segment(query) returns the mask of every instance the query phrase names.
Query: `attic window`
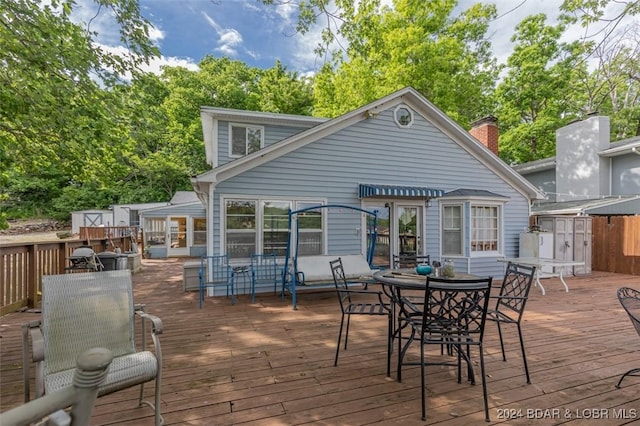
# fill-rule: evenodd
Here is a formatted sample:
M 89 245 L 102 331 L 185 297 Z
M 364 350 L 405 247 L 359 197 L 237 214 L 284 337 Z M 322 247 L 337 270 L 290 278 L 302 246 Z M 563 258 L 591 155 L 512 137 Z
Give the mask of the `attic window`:
M 400 127 L 410 127 L 413 122 L 413 114 L 411 110 L 407 107 L 402 104 L 395 109 L 394 113 L 394 117 L 396 124 Z

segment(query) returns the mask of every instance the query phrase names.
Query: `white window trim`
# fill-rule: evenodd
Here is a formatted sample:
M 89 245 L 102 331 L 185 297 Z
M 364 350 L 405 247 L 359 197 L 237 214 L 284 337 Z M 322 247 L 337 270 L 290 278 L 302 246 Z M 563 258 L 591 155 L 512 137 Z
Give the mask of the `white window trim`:
M 413 124 L 415 120 L 415 112 L 408 106 L 404 104 L 400 104 L 394 109 L 393 113 L 393 117 L 394 121 L 399 128 L 410 128 Z M 401 109 L 406 109 L 409 113 L 411 118 L 409 123 L 407 124 L 400 123 L 397 118 L 397 112 Z
M 440 204 L 440 223 L 439 228 L 440 252 L 442 257 L 453 258 L 464 258 L 465 256 L 466 225 L 465 220 L 465 208 L 466 202 L 460 199 L 461 200 L 441 201 Z M 443 252 L 444 244 L 443 240 L 444 214 L 444 207 L 453 207 L 455 206 L 460 207 L 461 209 L 461 240 L 462 244 L 461 249 L 462 253 L 458 254 L 447 254 Z
M 232 153 L 232 131 L 233 127 L 241 127 L 259 129 L 261 137 L 260 138 L 260 149 L 264 148 L 265 128 L 264 126 L 257 125 L 246 123 L 232 122 L 228 122 L 228 154 L 229 158 L 241 158 L 247 155 L 249 155 L 248 150 L 246 135 L 245 136 L 245 155 L 236 155 Z
M 189 237 L 187 237 L 191 239 L 190 247 L 206 247 L 207 236 L 206 217 L 200 216 L 190 216 L 190 228 Z M 196 231 L 195 226 L 195 221 L 199 219 L 201 219 L 205 221 L 205 242 L 202 244 L 195 244 L 195 232 L 203 232 L 201 231 Z
M 482 257 L 491 257 L 502 256 L 504 249 L 504 202 L 490 201 L 473 201 L 469 203 L 469 220 L 472 207 L 497 207 L 498 211 L 497 217 L 498 221 L 498 233 L 497 237 L 498 249 L 494 251 L 487 251 L 473 252 L 470 245 L 471 239 L 469 241 L 469 257 L 479 258 Z
M 452 197 L 444 201 L 440 200 L 440 224 L 439 228 L 440 250 L 442 256 L 453 258 L 469 258 L 496 257 L 503 256 L 504 250 L 504 234 L 505 230 L 504 213 L 505 200 L 485 197 Z M 471 231 L 471 225 L 470 221 L 471 207 L 498 207 L 498 251 L 492 251 L 472 252 L 470 244 L 472 239 L 467 240 L 467 230 Z M 461 255 L 451 255 L 442 253 L 443 249 L 442 233 L 443 229 L 444 213 L 444 206 L 457 206 L 462 206 L 462 241 L 463 243 Z
M 263 252 L 262 221 L 263 217 L 261 206 L 263 201 L 285 201 L 292 202 L 292 210 L 298 210 L 298 203 L 312 203 L 326 205 L 328 200 L 322 199 L 306 197 L 259 196 L 225 194 L 220 197 L 220 223 L 219 228 L 220 238 L 219 253 L 226 253 L 226 201 L 229 200 L 255 201 L 257 203 L 256 220 L 256 231 L 257 235 L 256 242 L 256 249 L 259 253 Z M 327 233 L 328 219 L 328 214 L 322 214 L 323 237 L 323 254 L 327 255 L 328 231 Z M 292 230 L 292 234 L 295 233 L 295 222 Z M 322 211 L 327 211 L 325 207 Z M 233 263 L 238 263 L 236 259 Z M 292 257 L 295 254 L 291 253 Z

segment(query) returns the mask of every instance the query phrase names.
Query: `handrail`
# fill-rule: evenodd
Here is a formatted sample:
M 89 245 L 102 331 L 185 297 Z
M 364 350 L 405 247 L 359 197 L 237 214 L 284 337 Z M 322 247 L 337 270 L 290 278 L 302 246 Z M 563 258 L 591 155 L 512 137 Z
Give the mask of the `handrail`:
M 117 237 L 106 234 L 109 230 L 97 232 L 103 232 L 102 237 L 98 237 L 93 231 L 85 231 L 87 235 L 91 235 L 90 239 L 68 239 L 57 241 L 47 241 L 0 244 L 0 316 L 11 313 L 23 308 L 35 308 L 40 300 L 42 276 L 46 275 L 65 274 L 65 268 L 69 266 L 69 257 L 73 251 L 81 246 L 91 246 L 96 253 L 114 250 L 119 247 L 122 252 L 137 251 L 137 247 L 132 247 L 133 242 L 130 235 Z M 122 227 L 99 227 L 93 229 L 124 228 Z

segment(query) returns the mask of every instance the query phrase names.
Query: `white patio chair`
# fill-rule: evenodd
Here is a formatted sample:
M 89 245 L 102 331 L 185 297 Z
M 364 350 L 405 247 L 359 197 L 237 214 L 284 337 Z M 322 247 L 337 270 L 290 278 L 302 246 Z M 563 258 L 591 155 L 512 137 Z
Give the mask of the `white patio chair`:
M 160 397 L 162 358 L 159 337 L 163 330 L 161 319 L 143 312 L 143 305 L 134 305 L 133 299 L 131 275 L 129 270 L 110 271 L 44 276 L 42 294 L 42 320 L 23 325 L 23 359 L 25 402 L 30 400 L 29 335 L 32 343 L 32 361 L 36 363 L 35 380 L 37 398 L 71 385 L 77 358 L 83 352 L 95 347 L 103 347 L 113 352 L 113 360 L 104 383 L 99 386 L 98 397 L 140 384 L 139 405 L 148 405 L 155 411 L 155 425 L 161 425 L 163 421 L 160 411 Z M 143 400 L 144 383 L 155 380 L 155 403 Z M 142 318 L 142 350 L 138 351 L 135 344 L 135 316 Z M 154 344 L 154 352 L 146 349 L 146 332 L 147 322 L 151 322 L 151 334 Z

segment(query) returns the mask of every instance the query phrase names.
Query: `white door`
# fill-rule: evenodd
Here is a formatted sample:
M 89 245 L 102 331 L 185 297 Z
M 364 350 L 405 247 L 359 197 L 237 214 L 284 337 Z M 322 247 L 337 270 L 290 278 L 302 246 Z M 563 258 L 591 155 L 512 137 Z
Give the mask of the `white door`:
M 168 246 L 167 251 L 169 257 L 174 256 L 185 256 L 189 255 L 189 249 L 188 238 L 189 234 L 188 229 L 188 218 L 181 216 L 168 217 L 169 222 L 168 229 L 168 236 L 167 240 Z
M 397 205 L 395 211 L 395 241 L 394 254 L 405 255 L 423 255 L 423 250 L 422 246 L 423 242 L 423 207 L 418 205 Z

